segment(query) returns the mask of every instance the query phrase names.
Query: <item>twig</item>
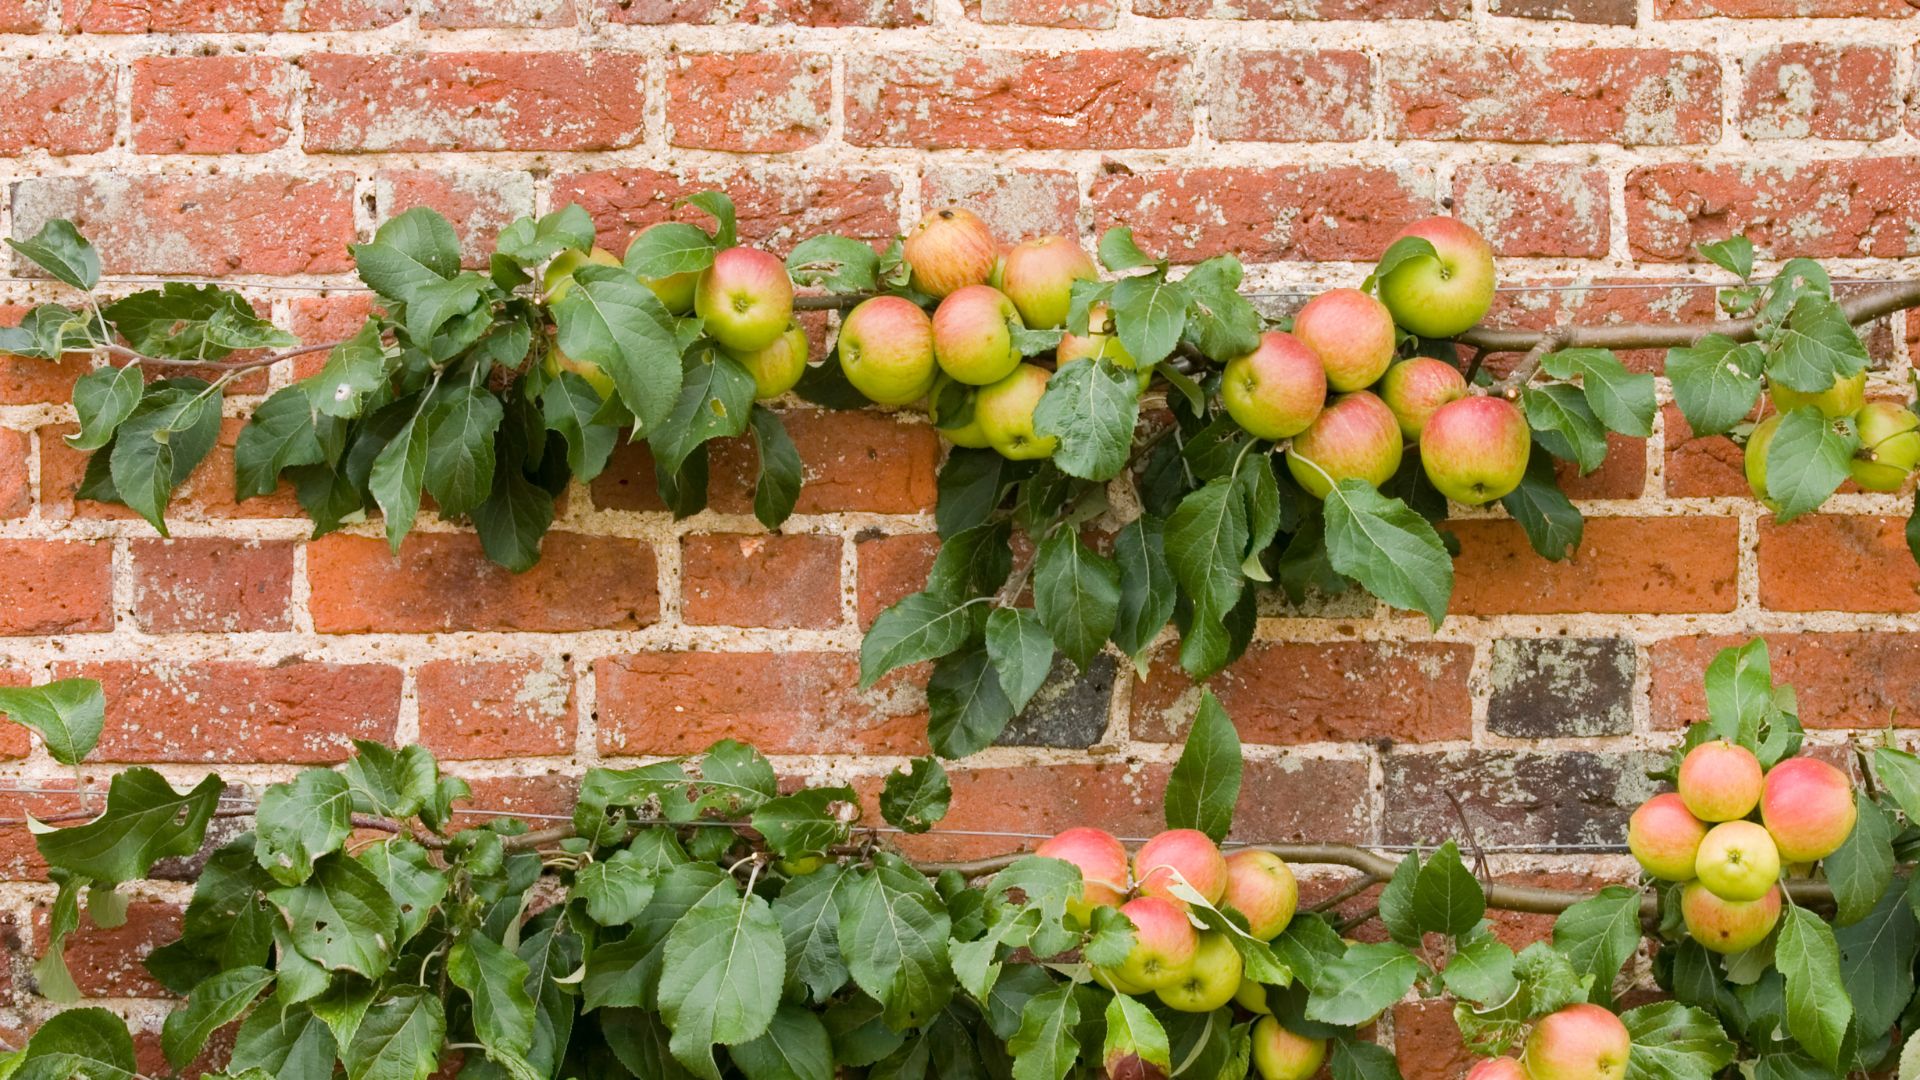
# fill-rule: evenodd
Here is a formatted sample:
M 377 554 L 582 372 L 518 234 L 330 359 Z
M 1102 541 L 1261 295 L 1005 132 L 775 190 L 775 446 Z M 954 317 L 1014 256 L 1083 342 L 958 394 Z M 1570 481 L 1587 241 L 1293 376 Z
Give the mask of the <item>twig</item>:
M 1546 357 L 1560 348 L 1571 329 L 1564 324 L 1540 335 L 1523 359 L 1505 378 L 1495 383 L 1492 392 L 1511 400 L 1519 398 L 1521 389 L 1533 378 Z
M 1483 881 L 1492 878 L 1486 854 L 1477 837 L 1477 833 L 1467 815 L 1463 804 L 1456 794 L 1449 790 L 1445 793 L 1452 804 L 1473 854 L 1475 866 L 1475 875 Z
M 113 342 L 100 344 L 96 348 L 110 355 L 144 365 L 169 366 L 218 369 L 228 371 L 240 371 L 269 366 L 290 359 L 318 352 L 328 351 L 352 339 L 343 339 L 338 341 L 310 344 L 245 360 L 214 361 L 149 356 Z
M 1379 881 L 1372 874 L 1363 872 L 1355 880 L 1332 896 L 1316 903 L 1305 909 L 1310 912 L 1320 912 L 1332 909 L 1373 887 Z

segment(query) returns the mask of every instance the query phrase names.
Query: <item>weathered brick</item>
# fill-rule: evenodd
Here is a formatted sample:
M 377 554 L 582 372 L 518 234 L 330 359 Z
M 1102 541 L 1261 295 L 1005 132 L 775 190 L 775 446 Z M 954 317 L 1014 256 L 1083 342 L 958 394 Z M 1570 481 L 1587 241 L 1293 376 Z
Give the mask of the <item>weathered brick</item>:
M 14 760 L 26 757 L 31 751 L 33 743 L 29 730 L 22 724 L 0 721 L 0 761 Z M 22 671 L 0 667 L 0 687 L 22 687 L 32 685 L 35 681 L 30 675 Z M 4 974 L 0 974 L 0 1000 L 4 1000 Z M 0 879 L 4 879 L 4 870 L 0 867 Z M 0 972 L 4 972 L 5 964 L 0 962 Z
M 1564 321 L 1569 325 L 1606 325 L 1627 322 L 1711 322 L 1716 312 L 1713 289 L 1668 284 L 1637 286 L 1632 279 L 1603 278 L 1587 282 L 1532 280 L 1514 281 L 1515 286 L 1555 286 L 1499 292 L 1484 326 L 1547 330 Z M 1666 350 L 1658 349 L 1619 350 L 1617 355 L 1631 370 L 1652 373 L 1662 372 Z M 1496 356 L 1487 358 L 1488 370 L 1503 375 L 1521 358 L 1517 356 Z M 1596 288 L 1573 288 L 1582 284 L 1592 284 Z
M 1876 728 L 1920 725 L 1920 681 L 1911 677 L 1920 667 L 1920 633 L 1809 632 L 1764 635 L 1769 645 L 1774 682 L 1795 686 L 1800 720 L 1809 728 Z M 1676 728 L 1708 718 L 1702 678 L 1707 666 L 1720 650 L 1745 644 L 1750 634 L 1671 638 L 1650 646 L 1652 715 L 1657 727 Z
M 770 50 L 761 52 L 680 54 L 668 61 L 666 80 L 668 139 L 673 146 L 747 152 L 769 153 L 799 150 L 822 141 L 831 122 L 830 60 L 827 54 Z
M 1647 145 L 1671 145 L 1712 142 L 1719 136 L 1720 70 L 1710 54 L 1649 49 L 1603 49 L 1487 48 L 1449 54 L 1443 62 L 1427 51 L 1396 50 L 1382 56 L 1388 135 L 1401 138 L 1536 143 L 1605 142 Z
M 302 30 L 347 30 L 360 32 L 394 23 L 405 17 L 412 8 L 405 0 L 307 0 L 301 14 Z
M 283 482 L 273 493 L 236 503 L 234 448 L 245 421 L 234 416 L 223 420 L 218 442 L 208 455 L 175 492 L 168 513 L 170 519 L 218 520 L 303 516 L 290 484 Z M 76 430 L 75 425 L 63 424 L 40 428 L 40 495 L 42 516 L 55 519 L 71 518 L 137 520 L 139 515 L 125 506 L 77 499 L 77 492 L 83 477 L 87 455 L 69 448 L 62 439 Z
M 293 544 L 280 542 L 240 541 L 215 538 L 186 538 L 171 540 L 136 540 L 131 544 L 135 623 L 148 633 L 226 633 L 289 630 L 293 568 Z
M 437 0 L 433 4 L 424 6 L 420 13 L 420 23 L 425 28 L 540 28 L 573 26 L 577 21 L 573 0 Z
M 936 534 L 912 534 L 863 536 L 856 538 L 858 617 L 863 631 L 887 607 L 908 595 L 924 588 L 940 544 Z
M 106 542 L 0 539 L 0 635 L 38 635 L 111 631 L 113 624 L 111 601 L 112 547 Z
M 376 202 L 384 219 L 416 207 L 427 206 L 450 220 L 461 243 L 463 265 L 476 268 L 486 268 L 498 233 L 515 218 L 533 213 L 535 202 L 533 177 L 526 172 L 472 169 L 422 170 L 385 170 L 375 176 Z
M 378 310 L 376 298 L 369 293 L 345 293 L 337 295 L 296 297 L 291 304 L 291 319 L 289 328 L 305 345 L 340 341 L 350 338 L 361 329 L 366 319 Z M 293 361 L 293 377 L 304 378 L 319 373 L 327 358 L 327 353 L 309 353 Z
M 1533 739 L 1620 735 L 1632 732 L 1632 695 L 1638 664 L 1633 642 L 1622 638 L 1503 638 L 1493 642 L 1487 720 L 1488 730 L 1500 736 Z
M 526 573 L 515 574 L 487 559 L 473 533 L 413 533 L 395 558 L 382 539 L 333 534 L 307 547 L 307 571 L 311 589 L 309 604 L 315 628 L 322 633 L 398 632 L 417 633 L 462 630 L 510 630 L 544 632 L 597 629 L 637 629 L 655 622 L 659 610 L 653 549 L 644 541 L 555 531 L 545 536 L 540 563 Z
M 66 939 L 65 959 L 75 984 L 84 997 L 167 997 L 171 994 L 149 974 L 142 962 L 151 951 L 178 938 L 180 930 L 181 907 L 165 901 L 138 899 L 128 901 L 124 925 L 107 930 L 82 917 L 79 928 Z M 49 943 L 48 910 L 37 906 L 34 913 L 34 956 L 43 955 Z
M 0 153 L 12 155 L 35 149 L 58 155 L 103 151 L 113 144 L 115 73 L 111 63 L 20 57 L 0 60 L 0 80 L 8 86 L 15 105 L 0 115 Z
M 1398 168 L 1342 166 L 1208 167 L 1135 172 L 1123 166 L 1112 167 L 1094 181 L 1091 196 L 1096 231 L 1123 224 L 1134 227 L 1137 241 L 1150 252 L 1190 263 L 1229 250 L 1248 261 L 1305 260 L 1374 260 L 1407 223 L 1437 210 L 1432 172 L 1421 166 Z
M 26 516 L 33 505 L 29 474 L 30 437 L 28 433 L 9 429 L 0 429 L 0 519 Z
M 137 152 L 155 154 L 178 153 L 194 154 L 261 153 L 285 145 L 290 134 L 292 106 L 296 91 L 292 70 L 285 61 L 270 56 L 201 56 L 152 57 L 136 61 L 133 70 L 133 144 Z
M 1069 172 L 1058 170 L 966 167 L 930 164 L 920 177 L 920 202 L 925 209 L 960 204 L 980 216 L 1003 244 L 1041 235 L 1060 235 L 1077 239 L 1077 220 L 1080 200 L 1078 180 Z
M 1656 16 L 1662 19 L 1681 19 L 1723 17 L 1747 19 L 1782 18 L 1842 18 L 1849 17 L 1904 18 L 1913 14 L 1912 8 L 1902 0 L 1656 0 Z
M 1241 20 L 1460 19 L 1469 15 L 1469 4 L 1464 0 L 1135 0 L 1134 12 L 1141 16 L 1171 18 L 1201 18 Z
M 674 218 L 710 225 L 710 220 L 693 207 L 676 207 L 676 201 L 701 190 L 725 189 L 736 202 L 742 242 L 765 246 L 781 255 L 805 237 L 829 232 L 860 239 L 885 240 L 899 231 L 899 189 L 893 174 L 874 171 L 819 171 L 758 166 L 742 171 L 673 171 L 621 168 L 555 175 L 552 183 L 554 204 L 579 203 L 595 218 L 599 245 L 623 254 L 633 235 L 649 224 Z
M 1237 49 L 1224 52 L 1216 61 L 1208 104 L 1213 136 L 1227 140 L 1292 142 L 1305 141 L 1349 141 L 1367 138 L 1373 129 L 1373 88 L 1368 55 L 1352 50 Z
M 181 33 L 247 33 L 294 29 L 288 20 L 289 5 L 277 0 L 74 0 L 63 5 L 64 23 L 69 30 L 110 34 Z
M 19 819 L 29 815 L 44 821 L 81 810 L 83 803 L 72 793 L 75 785 L 72 775 L 62 778 L 52 778 L 27 785 L 41 790 L 32 792 L 0 792 L 0 817 Z M 32 831 L 21 827 L 0 828 L 0 881 L 46 881 L 48 866 L 40 856 Z M 91 805 L 96 811 L 103 803 L 100 795 L 93 795 Z
M 1489 0 L 1489 13 L 1493 15 L 1542 20 L 1625 26 L 1634 26 L 1637 16 L 1636 0 Z
M 1920 611 L 1920 570 L 1905 540 L 1906 517 L 1848 516 L 1823 514 L 1804 516 L 1784 525 L 1769 516 L 1759 523 L 1757 547 L 1761 606 L 1786 611 L 1838 611 L 1905 613 Z
M 1467 1050 L 1453 1015 L 1451 1002 L 1442 1000 L 1421 1000 L 1393 1005 L 1394 1051 L 1404 1080 L 1454 1080 L 1465 1075 L 1480 1058 Z
M 1696 437 L 1677 406 L 1669 404 L 1662 407 L 1665 430 L 1664 471 L 1666 494 L 1672 497 L 1706 497 L 1750 494 L 1744 475 L 1743 448 L 1724 435 Z
M 748 23 L 773 26 L 790 25 L 831 27 L 848 26 L 891 28 L 924 25 L 932 20 L 933 6 L 931 0 L 742 0 L 596 0 L 603 18 L 610 23 L 652 25 L 676 23 L 709 24 Z
M 1740 129 L 1746 137 L 1759 140 L 1820 138 L 1873 141 L 1898 132 L 1902 100 L 1896 74 L 1897 57 L 1892 46 L 1846 45 L 1817 42 L 1796 42 L 1748 52 L 1741 60 L 1742 88 L 1739 110 Z
M 1920 158 L 1845 158 L 1782 164 L 1723 161 L 1642 166 L 1629 172 L 1625 183 L 1628 241 L 1635 258 L 1667 262 L 1696 258 L 1696 245 L 1744 233 L 1765 258 L 1901 257 L 1919 251 Z
M 21 356 L 0 352 L 0 405 L 18 405 L 48 403 L 64 403 L 70 400 L 73 384 L 92 367 L 91 358 L 85 353 L 70 353 L 55 361 Z M 29 305 L 0 305 L 0 325 L 16 327 L 30 309 Z M 14 264 L 17 269 L 25 269 L 22 261 Z
M 1453 213 L 1483 233 L 1500 256 L 1594 258 L 1606 256 L 1609 245 L 1610 211 L 1607 174 L 1602 170 L 1579 165 L 1551 164 L 1465 166 L 1454 172 Z
M 1104 149 L 1184 146 L 1192 137 L 1191 63 L 1184 53 L 1167 50 L 1085 50 L 1060 54 L 1001 50 L 855 53 L 846 57 L 846 139 L 856 145 L 922 148 L 1053 149 Z
M 1557 482 L 1569 498 L 1582 501 L 1628 499 L 1635 499 L 1644 495 L 1646 484 L 1646 441 L 1609 432 L 1607 439 L 1608 448 L 1606 460 L 1594 471 L 1581 475 L 1577 463 L 1555 459 L 1554 464 Z
M 1010 24 L 1071 29 L 1110 29 L 1117 20 L 1118 0 L 966 0 L 965 6 L 970 16 L 990 25 Z
M 51 0 L 0 0 L 0 33 L 17 34 L 39 33 L 46 29 L 52 9 Z
M 828 629 L 841 623 L 841 568 L 842 542 L 838 536 L 738 534 L 700 534 L 681 538 L 682 617 L 687 623 L 780 628 Z
M 419 665 L 414 674 L 419 710 L 419 742 L 443 759 L 508 758 L 565 754 L 574 750 L 576 724 L 573 678 L 568 664 L 557 655 L 542 658 L 433 660 Z
M 1033 746 L 1066 749 L 1086 749 L 1101 741 L 1109 725 L 1117 663 L 1111 655 L 1103 653 L 1092 657 L 1085 672 L 1079 670 L 1063 655 L 1057 655 L 1047 678 L 1023 711 L 1010 722 L 993 744 L 1001 746 Z
M 644 133 L 646 58 L 632 53 L 466 52 L 384 56 L 321 54 L 304 59 L 311 83 L 305 115 L 305 145 L 312 151 L 347 153 L 414 150 L 603 150 L 635 145 Z
M 1710 612 L 1732 611 L 1737 599 L 1738 521 L 1731 517 L 1645 518 L 1590 517 L 1586 520 L 1582 542 L 1572 559 L 1549 563 L 1531 549 L 1517 523 L 1480 519 L 1447 524 L 1461 542 L 1451 613 L 1463 615 L 1572 613 L 1577 612 L 1621 613 Z
M 1387 843 L 1433 843 L 1462 836 L 1461 812 L 1473 833 L 1500 844 L 1618 844 L 1625 831 L 1627 815 L 1659 788 L 1645 773 L 1665 760 L 1665 754 L 1464 750 L 1437 753 L 1405 751 L 1388 754 L 1383 764 L 1385 789 L 1394 794 L 1386 803 L 1382 834 Z

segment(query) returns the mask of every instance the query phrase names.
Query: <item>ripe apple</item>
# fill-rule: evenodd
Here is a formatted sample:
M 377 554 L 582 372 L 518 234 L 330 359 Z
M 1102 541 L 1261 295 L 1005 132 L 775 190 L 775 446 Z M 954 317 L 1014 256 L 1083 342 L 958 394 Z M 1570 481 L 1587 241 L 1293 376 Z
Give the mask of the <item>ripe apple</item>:
M 1314 297 L 1296 314 L 1292 333 L 1324 364 L 1327 386 L 1338 393 L 1367 388 L 1386 372 L 1395 355 L 1396 343 L 1393 317 L 1380 301 L 1356 288 L 1337 288 Z
M 975 391 L 975 417 L 990 446 L 1004 457 L 1013 460 L 1045 459 L 1052 454 L 1058 443 L 1057 436 L 1038 437 L 1034 431 L 1033 414 L 1046 389 L 1051 374 L 1036 365 L 1021 363 L 1004 379 Z
M 1103 967 L 1099 965 L 1090 965 L 1091 978 L 1097 983 L 1108 988 L 1117 994 L 1125 994 L 1131 996 L 1142 996 L 1151 992 L 1150 988 L 1136 984 L 1122 975 L 1118 969 Z
M 1083 880 L 1083 891 L 1079 899 L 1069 904 L 1069 911 L 1084 922 L 1096 906 L 1119 907 L 1128 891 L 1129 860 L 1125 848 L 1112 834 L 1098 828 L 1077 827 L 1069 829 L 1040 844 L 1035 853 L 1040 856 L 1058 859 L 1071 863 L 1079 869 Z
M 1852 415 L 1863 407 L 1867 374 L 1864 370 L 1854 376 L 1837 379 L 1827 390 L 1811 393 L 1800 391 L 1776 382 L 1769 383 L 1769 396 L 1778 412 L 1785 413 L 1802 406 L 1813 406 L 1829 419 Z
M 1255 351 L 1227 362 L 1222 377 L 1221 396 L 1227 412 L 1241 427 L 1257 438 L 1274 440 L 1291 437 L 1305 431 L 1319 415 L 1326 398 L 1328 379 L 1320 359 L 1296 337 L 1280 331 L 1263 332 Z
M 910 284 L 914 289 L 935 297 L 943 297 L 967 285 L 987 283 L 1000 253 L 986 224 L 970 211 L 959 208 L 945 208 L 927 214 L 908 234 L 904 241 L 902 255 L 911 270 Z
M 1681 898 L 1682 917 L 1690 936 L 1708 950 L 1724 954 L 1739 953 L 1760 944 L 1772 930 L 1780 916 L 1782 901 L 1777 885 L 1757 900 L 1740 902 L 1721 899 L 1699 881 L 1683 886 Z
M 686 315 L 693 310 L 697 283 L 700 275 L 698 271 L 690 271 L 657 278 L 640 277 L 640 281 L 653 292 L 670 313 L 676 315 Z M 635 239 L 635 243 L 650 230 L 661 227 L 661 223 L 645 228 Z
M 1463 332 L 1479 322 L 1491 307 L 1496 282 L 1492 248 L 1474 229 L 1455 219 L 1442 216 L 1416 221 L 1395 238 L 1422 237 L 1433 245 L 1437 257 L 1420 257 L 1402 262 L 1379 281 L 1379 296 L 1400 326 L 1423 337 L 1446 338 Z
M 937 307 L 932 319 L 935 357 L 943 371 L 958 382 L 978 386 L 999 382 L 1021 363 L 1021 355 L 1014 343 L 1009 323 L 1018 317 L 1013 303 L 1007 296 L 988 285 L 967 285 L 947 295 Z
M 1722 822 L 1744 818 L 1761 799 L 1763 781 L 1761 765 L 1751 751 L 1724 740 L 1714 740 L 1695 747 L 1683 759 L 1677 773 L 1677 787 L 1680 797 L 1694 816 L 1706 822 Z
M 706 333 L 725 348 L 742 352 L 762 349 L 784 333 L 792 318 L 793 285 L 781 260 L 763 251 L 735 246 L 716 253 L 713 264 L 701 273 L 695 289 L 695 311 L 704 321 Z
M 1392 365 L 1382 378 L 1379 395 L 1393 413 L 1406 440 L 1417 442 L 1434 412 L 1448 403 L 1466 396 L 1468 389 L 1464 376 L 1458 368 L 1442 360 L 1431 357 L 1413 357 Z
M 1245 848 L 1226 857 L 1227 878 L 1224 900 L 1248 919 L 1248 931 L 1254 937 L 1264 941 L 1271 940 L 1283 931 L 1292 919 L 1298 905 L 1298 884 L 1292 872 L 1284 860 L 1271 852 Z
M 842 368 L 849 382 L 871 400 L 882 405 L 903 405 L 923 398 L 933 386 L 936 369 L 931 321 L 917 305 L 901 297 L 883 296 L 865 300 L 848 313 L 841 325 L 837 346 Z
M 1218 848 L 1206 834 L 1192 829 L 1175 829 L 1161 832 L 1152 838 L 1135 853 L 1133 866 L 1138 891 L 1144 895 L 1161 897 L 1174 901 L 1184 911 L 1186 903 L 1174 897 L 1170 887 L 1181 878 L 1211 904 L 1218 904 L 1225 894 L 1228 878 L 1227 865 Z
M 1779 877 L 1781 863 L 1779 850 L 1766 829 L 1755 823 L 1743 820 L 1724 822 L 1713 827 L 1701 843 L 1696 857 L 1695 870 L 1700 882 L 1721 899 L 1732 901 L 1754 901 L 1765 895 Z
M 1530 1080 L 1622 1080 L 1626 1075 L 1632 1038 L 1623 1023 L 1614 1013 L 1596 1005 L 1583 1003 L 1566 1007 L 1536 1022 L 1525 1043 L 1525 1069 Z
M 1244 962 L 1233 943 L 1223 931 L 1202 932 L 1194 958 L 1179 977 L 1155 990 L 1156 995 L 1164 1004 L 1178 1011 L 1198 1013 L 1212 1012 L 1233 1000 L 1242 980 Z
M 727 351 L 755 377 L 756 397 L 762 400 L 774 398 L 793 388 L 806 371 L 809 353 L 809 343 L 804 329 L 796 323 L 790 323 L 786 331 L 763 349 L 747 352 Z
M 1161 897 L 1141 896 L 1127 902 L 1119 908 L 1135 928 L 1134 948 L 1114 972 L 1120 979 L 1143 990 L 1157 990 L 1181 979 L 1199 951 L 1200 940 L 1183 907 Z
M 1528 421 L 1516 406 L 1502 397 L 1471 395 L 1445 404 L 1433 413 L 1419 439 L 1421 467 L 1436 489 L 1454 502 L 1475 506 L 1502 498 L 1520 486 L 1530 456 L 1531 436 Z
M 1267 989 L 1265 985 L 1244 976 L 1234 996 L 1235 1002 L 1249 1011 L 1261 1015 L 1271 1015 L 1271 1009 L 1267 999 Z
M 1781 859 L 1794 863 L 1811 862 L 1826 857 L 1843 845 L 1853 830 L 1857 816 L 1854 795 L 1846 775 L 1833 766 L 1816 758 L 1796 757 L 1778 763 L 1767 773 L 1760 802 L 1761 818 L 1778 847 Z
M 1307 1080 L 1318 1073 L 1326 1057 L 1326 1040 L 1298 1035 L 1286 1029 L 1272 1016 L 1261 1017 L 1251 1032 L 1253 1064 L 1261 1080 Z
M 1505 1056 L 1496 1058 L 1484 1059 L 1475 1064 L 1466 1075 L 1466 1080 L 1530 1080 L 1526 1071 L 1518 1060 Z
M 1026 326 L 1035 329 L 1049 329 L 1061 326 L 1066 322 L 1070 307 L 1073 281 L 1098 279 L 1098 270 L 1093 260 L 1076 241 L 1060 236 L 1045 236 L 1022 242 L 1004 255 L 999 286 L 1013 302 Z
M 1872 402 L 1864 405 L 1855 417 L 1863 447 L 1848 464 L 1857 486 L 1870 491 L 1899 491 L 1920 460 L 1920 417 L 1907 408 L 1888 402 Z
M 1701 842 L 1707 834 L 1707 826 L 1692 815 L 1678 794 L 1669 792 L 1651 797 L 1637 809 L 1629 819 L 1628 842 L 1630 850 L 1643 869 L 1650 875 L 1661 880 L 1676 881 L 1691 880 L 1695 875 L 1696 858 Z
M 574 273 L 581 267 L 590 264 L 612 266 L 622 265 L 619 259 L 611 252 L 596 246 L 589 252 L 582 252 L 577 249 L 565 249 L 550 261 L 542 277 L 542 284 L 548 303 L 556 303 L 570 291 L 574 284 Z
M 1056 367 L 1080 360 L 1105 357 L 1120 367 L 1130 369 L 1136 368 L 1136 361 L 1121 343 L 1113 327 L 1109 308 L 1104 303 L 1096 303 L 1089 306 L 1089 334 L 1077 337 L 1070 332 L 1064 333 L 1056 352 Z
M 1368 391 L 1359 391 L 1335 397 L 1307 430 L 1294 438 L 1288 458 L 1289 470 L 1302 487 L 1316 498 L 1324 499 L 1337 481 L 1347 478 L 1358 478 L 1376 487 L 1390 479 L 1402 463 L 1403 443 L 1398 424 L 1388 406 Z
M 1761 421 L 1751 432 L 1744 450 L 1744 471 L 1752 493 L 1767 508 L 1777 511 L 1778 505 L 1768 495 L 1766 483 L 1766 455 L 1772 439 L 1782 421 L 1782 414 L 1775 414 Z

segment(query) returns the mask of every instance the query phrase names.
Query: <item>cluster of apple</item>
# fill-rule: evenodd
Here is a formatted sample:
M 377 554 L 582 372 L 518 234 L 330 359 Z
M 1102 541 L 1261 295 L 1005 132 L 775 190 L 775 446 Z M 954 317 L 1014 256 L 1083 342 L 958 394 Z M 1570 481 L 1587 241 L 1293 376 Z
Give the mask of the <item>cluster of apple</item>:
M 1253 1061 L 1262 1080 L 1306 1080 L 1318 1071 L 1326 1056 L 1326 1041 L 1298 1035 L 1282 1026 L 1271 1014 L 1263 984 L 1244 978 L 1244 961 L 1225 931 L 1208 929 L 1190 914 L 1189 901 L 1176 893 L 1181 884 L 1213 906 L 1232 908 L 1245 918 L 1249 936 L 1268 942 L 1287 928 L 1298 906 L 1298 885 L 1286 862 L 1268 851 L 1244 848 L 1226 856 L 1206 834 L 1192 829 L 1170 829 L 1152 838 L 1130 858 L 1118 838 L 1098 828 L 1076 827 L 1051 838 L 1036 849 L 1037 855 L 1063 860 L 1080 868 L 1083 895 L 1068 907 L 1070 915 L 1085 922 L 1094 907 L 1115 907 L 1134 925 L 1134 945 L 1124 961 L 1113 968 L 1093 967 L 1094 979 L 1116 992 L 1141 997 L 1151 992 L 1170 1009 L 1207 1013 L 1234 1002 L 1260 1017 L 1253 1029 Z
M 1862 446 L 1848 462 L 1851 478 L 1862 490 L 1888 492 L 1900 490 L 1911 473 L 1920 465 L 1920 415 L 1897 403 L 1865 400 L 1867 374 L 1864 370 L 1852 377 L 1839 379 L 1827 391 L 1812 393 L 1799 392 L 1776 381 L 1770 382 L 1768 394 L 1776 412 L 1759 423 L 1750 434 L 1744 454 L 1744 470 L 1753 493 L 1764 505 L 1777 510 L 1767 488 L 1766 457 L 1774 436 L 1786 413 L 1800 407 L 1812 407 L 1829 419 L 1852 418 Z
M 1788 757 L 1767 770 L 1749 749 L 1718 739 L 1695 747 L 1684 756 L 1677 775 L 1677 791 L 1654 796 L 1636 810 L 1629 821 L 1628 847 L 1648 875 L 1664 881 L 1682 882 L 1681 911 L 1689 934 L 1705 948 L 1729 955 L 1762 943 L 1781 917 L 1782 896 L 1778 883 L 1783 865 L 1808 866 L 1840 849 L 1852 832 L 1858 812 L 1846 774 L 1824 761 L 1808 757 Z
M 1524 1044 L 1524 1060 L 1505 1056 L 1479 1061 L 1467 1074 L 1466 1080 L 1623 1080 L 1627 1076 L 1632 1036 L 1620 1018 L 1601 1006 L 1581 1002 L 1561 1009 L 1535 1022 Z

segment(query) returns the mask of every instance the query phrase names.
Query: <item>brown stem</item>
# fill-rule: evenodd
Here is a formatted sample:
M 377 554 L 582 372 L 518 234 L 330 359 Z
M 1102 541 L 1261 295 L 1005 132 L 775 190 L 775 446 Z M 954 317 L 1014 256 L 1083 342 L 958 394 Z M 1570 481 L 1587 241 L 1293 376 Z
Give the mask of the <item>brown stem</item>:
M 97 347 L 110 355 L 144 365 L 208 368 L 232 371 L 239 371 L 265 367 L 290 359 L 318 352 L 328 351 L 350 339 L 305 345 L 247 360 L 213 361 L 149 356 L 115 343 L 104 343 Z
M 1505 378 L 1494 383 L 1492 393 L 1512 400 L 1518 398 L 1521 390 L 1534 376 L 1546 357 L 1561 348 L 1570 328 L 1562 325 L 1540 335 L 1519 365 Z

